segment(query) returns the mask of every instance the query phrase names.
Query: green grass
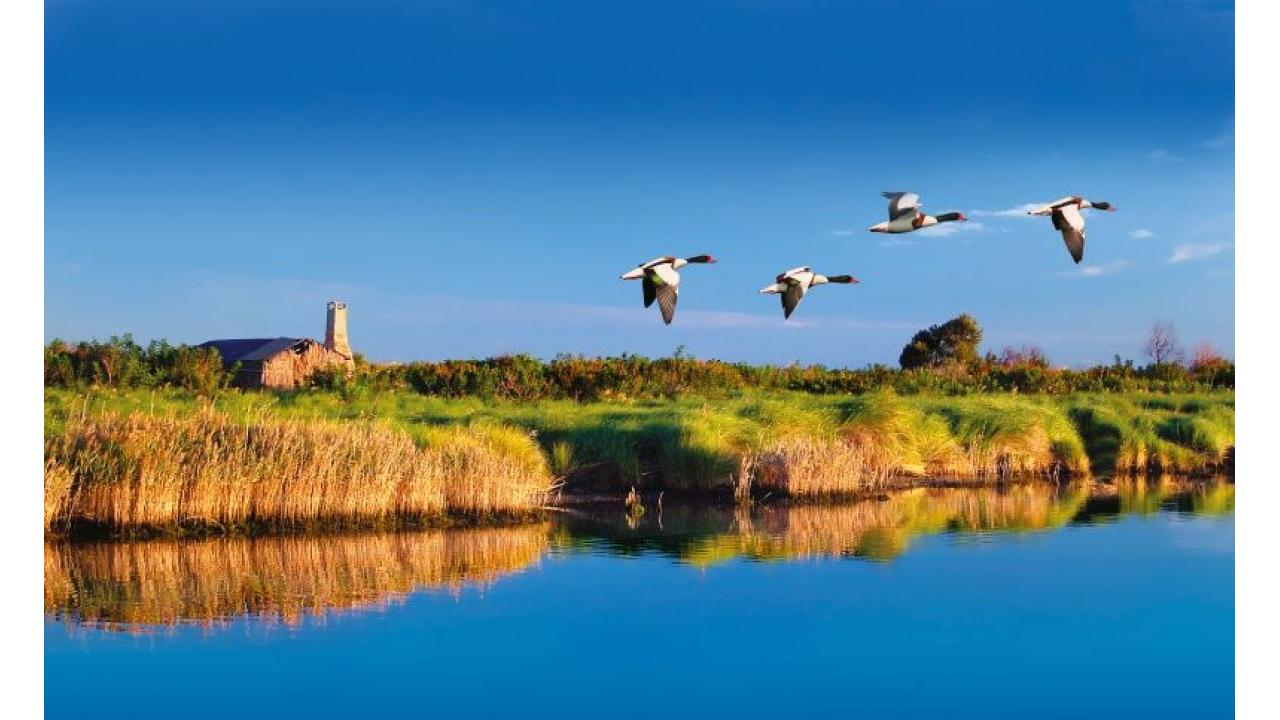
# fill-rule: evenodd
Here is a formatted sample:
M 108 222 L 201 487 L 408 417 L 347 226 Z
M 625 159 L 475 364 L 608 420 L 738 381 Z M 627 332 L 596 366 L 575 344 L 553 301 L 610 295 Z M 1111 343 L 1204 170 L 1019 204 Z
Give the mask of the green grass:
M 853 396 L 751 391 L 713 400 L 698 397 L 586 403 L 558 400 L 521 403 L 475 399 L 442 399 L 403 390 L 343 396 L 335 392 L 309 391 L 283 394 L 227 391 L 212 401 L 218 411 L 245 422 L 266 416 L 306 420 L 373 421 L 402 427 L 421 447 L 444 429 L 482 425 L 498 445 L 507 440 L 514 457 L 527 464 L 531 433 L 553 475 L 569 478 L 570 489 L 620 491 L 630 488 L 708 490 L 734 487 L 745 475 L 759 490 L 814 496 L 871 490 L 893 477 L 924 476 L 964 479 L 1026 474 L 1071 475 L 1169 471 L 1188 472 L 1221 463 L 1234 443 L 1234 396 L 1231 392 L 1189 395 L 1128 394 L 900 396 L 888 390 Z M 89 394 L 47 388 L 45 406 L 46 434 L 56 434 L 74 413 L 193 413 L 209 403 L 184 391 L 96 390 Z

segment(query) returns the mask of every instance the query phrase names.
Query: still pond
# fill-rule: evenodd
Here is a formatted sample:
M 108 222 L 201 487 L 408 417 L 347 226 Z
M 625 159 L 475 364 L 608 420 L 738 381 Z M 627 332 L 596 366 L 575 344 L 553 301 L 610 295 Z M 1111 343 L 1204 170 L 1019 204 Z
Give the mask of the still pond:
M 45 546 L 45 692 L 47 717 L 318 718 L 595 718 L 732 717 L 1226 718 L 1233 715 L 1234 484 L 1167 481 L 1084 486 L 1016 485 L 1002 488 L 910 490 L 867 502 L 744 509 L 651 506 L 637 516 L 617 506 L 573 509 L 542 522 L 508 527 L 339 535 L 101 543 L 50 543 Z

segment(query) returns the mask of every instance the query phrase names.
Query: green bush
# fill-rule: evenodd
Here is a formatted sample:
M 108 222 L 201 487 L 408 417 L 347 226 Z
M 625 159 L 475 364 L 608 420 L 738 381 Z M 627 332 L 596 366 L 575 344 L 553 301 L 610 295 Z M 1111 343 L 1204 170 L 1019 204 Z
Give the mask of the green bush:
M 144 349 L 128 333 L 121 337 L 114 336 L 106 342 L 84 341 L 74 345 L 58 340 L 49 343 L 44 350 L 45 386 L 53 387 L 101 386 L 123 388 L 179 387 L 203 394 L 209 394 L 230 384 L 236 368 L 224 369 L 219 352 L 213 348 L 200 348 L 183 345 L 173 346 L 162 340 L 153 341 Z

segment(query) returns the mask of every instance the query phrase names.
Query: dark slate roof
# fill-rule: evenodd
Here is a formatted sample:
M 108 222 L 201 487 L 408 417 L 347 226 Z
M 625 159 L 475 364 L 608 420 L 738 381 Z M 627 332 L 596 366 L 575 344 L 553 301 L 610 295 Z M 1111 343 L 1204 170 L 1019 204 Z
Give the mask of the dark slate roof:
M 279 338 L 233 339 L 223 339 L 213 340 L 202 343 L 197 347 L 212 347 L 218 350 L 224 364 L 228 366 L 236 362 L 243 362 L 264 360 L 292 347 L 300 343 L 316 342 L 310 339 L 281 337 Z

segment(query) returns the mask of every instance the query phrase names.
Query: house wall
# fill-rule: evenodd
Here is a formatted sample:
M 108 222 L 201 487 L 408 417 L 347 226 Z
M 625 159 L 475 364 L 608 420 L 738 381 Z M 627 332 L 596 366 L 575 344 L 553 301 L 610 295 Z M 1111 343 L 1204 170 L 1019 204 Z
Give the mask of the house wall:
M 262 387 L 285 389 L 295 388 L 304 383 L 311 373 L 317 369 L 334 365 L 349 365 L 348 359 L 338 353 L 328 350 L 318 343 L 307 343 L 302 353 L 296 353 L 291 350 L 285 350 L 263 362 L 261 366 L 260 383 Z
M 258 361 L 248 361 L 242 363 L 234 378 L 233 382 L 236 386 L 244 388 L 258 388 L 262 387 L 262 363 Z

